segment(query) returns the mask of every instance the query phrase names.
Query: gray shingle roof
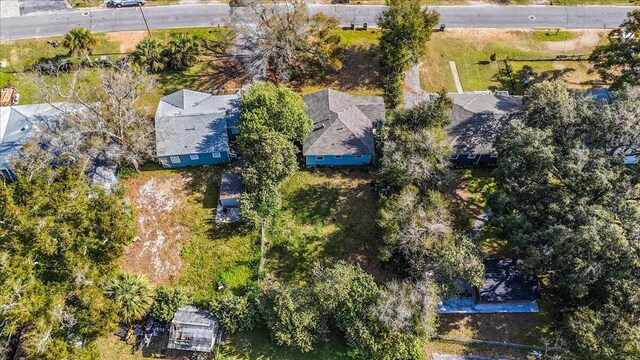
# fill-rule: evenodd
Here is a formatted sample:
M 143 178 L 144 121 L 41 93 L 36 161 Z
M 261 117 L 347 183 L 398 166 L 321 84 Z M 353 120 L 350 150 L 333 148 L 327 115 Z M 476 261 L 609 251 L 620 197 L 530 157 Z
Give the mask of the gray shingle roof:
M 314 121 L 314 129 L 303 145 L 303 155 L 308 156 L 337 155 L 373 155 L 374 149 L 373 129 L 376 122 L 384 121 L 385 113 L 384 103 L 382 97 L 357 97 L 330 89 L 326 89 L 303 97 L 307 107 L 307 115 Z
M 218 328 L 218 321 L 207 312 L 191 305 L 187 305 L 177 310 L 171 323 L 170 328 L 169 339 L 167 347 L 170 349 L 175 349 L 191 351 L 210 352 L 213 346 Z
M 188 90 L 181 90 L 163 97 L 160 101 L 155 117 L 156 139 L 157 156 L 165 156 L 195 154 L 228 151 L 228 143 L 227 126 L 236 122 L 239 116 L 240 100 L 239 95 L 227 95 L 215 96 L 205 93 Z
M 539 282 L 537 276 L 521 272 L 518 267 L 523 265 L 522 260 L 504 259 L 487 259 L 484 261 L 485 271 L 485 282 L 483 286 L 478 289 L 480 303 L 496 303 L 516 301 L 530 301 L 538 299 L 540 296 Z
M 452 122 L 446 129 L 453 141 L 454 154 L 470 154 L 485 155 L 494 152 L 493 144 L 498 134 L 506 129 L 510 122 L 521 115 L 523 110 L 522 97 L 496 93 L 466 93 L 462 94 L 453 93 L 449 94 L 454 103 L 452 111 Z
M 18 152 L 21 146 L 34 137 L 38 130 L 38 125 L 42 126 L 42 122 L 46 121 L 57 120 L 56 117 L 60 117 L 63 113 L 60 109 L 73 105 L 62 103 L 55 103 L 51 104 L 45 103 L 46 104 L 18 105 L 0 108 L 0 169 L 8 169 L 11 156 Z
M 239 198 L 243 191 L 243 183 L 241 175 L 230 173 L 226 173 L 222 175 L 220 185 L 220 198 L 223 199 Z

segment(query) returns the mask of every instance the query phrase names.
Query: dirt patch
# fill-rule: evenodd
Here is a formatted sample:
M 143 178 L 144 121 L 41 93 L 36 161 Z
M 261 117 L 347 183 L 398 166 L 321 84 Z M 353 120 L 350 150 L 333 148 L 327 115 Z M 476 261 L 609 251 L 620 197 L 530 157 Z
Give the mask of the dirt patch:
M 126 197 L 133 208 L 136 216 L 138 228 L 137 237 L 133 243 L 126 248 L 122 260 L 123 266 L 127 271 L 144 274 L 153 284 L 161 284 L 169 282 L 176 276 L 181 266 L 180 251 L 189 237 L 189 230 L 179 222 L 181 212 L 186 204 L 186 178 L 170 174 L 161 176 L 149 176 L 141 175 L 124 181 L 127 190 Z
M 117 32 L 107 33 L 107 37 L 109 41 L 115 42 L 119 42 L 119 50 L 121 54 L 132 52 L 138 44 L 147 36 L 147 31 L 123 31 L 121 32 Z
M 499 42 L 513 42 L 519 40 L 519 35 L 517 31 L 500 29 L 447 29 L 445 34 L 448 38 L 463 40 L 472 44 L 479 48 L 483 48 L 492 43 Z
M 609 32 L 605 30 L 599 31 L 595 31 L 579 31 L 575 38 L 567 41 L 551 41 L 543 43 L 547 50 L 558 52 L 564 52 L 585 50 L 586 49 L 590 51 L 600 43 L 602 39 L 602 37 Z

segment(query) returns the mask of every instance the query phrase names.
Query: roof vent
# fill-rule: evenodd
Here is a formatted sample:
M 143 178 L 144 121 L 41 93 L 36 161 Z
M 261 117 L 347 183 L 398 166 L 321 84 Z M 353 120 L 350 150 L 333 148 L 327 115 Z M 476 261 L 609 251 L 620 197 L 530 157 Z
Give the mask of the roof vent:
M 196 130 L 194 125 L 192 128 L 187 128 L 184 130 L 190 131 L 188 130 L 195 131 Z

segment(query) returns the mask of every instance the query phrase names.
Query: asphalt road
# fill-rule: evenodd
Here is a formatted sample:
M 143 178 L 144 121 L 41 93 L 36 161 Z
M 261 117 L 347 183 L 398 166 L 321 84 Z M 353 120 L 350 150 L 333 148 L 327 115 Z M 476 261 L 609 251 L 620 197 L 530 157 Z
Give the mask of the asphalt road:
M 441 13 L 441 22 L 452 28 L 532 28 L 609 29 L 617 27 L 634 7 L 611 7 L 597 6 L 579 7 L 533 6 L 529 7 L 509 6 L 444 6 L 435 8 Z M 79 25 L 86 27 L 96 32 L 105 32 L 146 29 L 140 8 L 113 8 L 30 14 L 24 16 L 4 18 L 0 19 L 0 40 L 7 40 L 51 36 L 64 34 L 69 28 Z M 144 7 L 144 14 L 151 29 L 226 25 L 230 10 L 227 5 L 184 5 L 174 6 Z M 321 12 L 337 16 L 345 27 L 354 19 L 359 27 L 365 22 L 374 27 L 378 16 L 383 6 L 327 5 L 309 5 L 311 13 Z

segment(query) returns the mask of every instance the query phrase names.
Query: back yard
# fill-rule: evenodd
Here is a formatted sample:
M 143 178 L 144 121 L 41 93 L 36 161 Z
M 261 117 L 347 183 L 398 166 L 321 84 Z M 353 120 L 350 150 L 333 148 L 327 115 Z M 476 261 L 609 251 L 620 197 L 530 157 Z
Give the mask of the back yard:
M 570 88 L 581 89 L 602 86 L 597 73 L 593 72 L 587 60 L 593 49 L 604 41 L 608 32 L 593 30 L 585 31 L 545 30 L 525 31 L 485 29 L 448 29 L 444 32 L 435 32 L 427 46 L 427 53 L 422 63 L 420 74 L 423 89 L 432 92 L 444 88 L 451 92 L 456 90 L 454 79 L 450 65 L 450 60 L 455 62 L 464 91 L 503 90 L 521 94 L 523 89 L 519 82 L 523 76 L 528 76 L 531 82 L 555 79 L 563 79 Z M 512 75 L 508 75 L 504 72 L 508 64 L 512 69 Z M 490 61 L 493 53 L 496 57 L 496 61 Z
M 225 169 L 220 167 L 200 167 L 181 170 L 158 170 L 146 171 L 123 180 L 127 198 L 133 207 L 138 224 L 138 236 L 135 242 L 126 248 L 122 261 L 123 268 L 131 272 L 144 274 L 153 284 L 182 285 L 192 290 L 198 299 L 209 299 L 217 294 L 218 285 L 223 284 L 231 289 L 241 291 L 249 279 L 255 279 L 259 260 L 258 233 L 236 224 L 216 224 L 213 220 L 218 199 L 218 187 L 220 176 Z
M 544 277 L 541 277 L 542 287 L 542 297 L 538 302 L 541 313 L 505 314 L 444 314 L 440 316 L 439 340 L 428 342 L 427 351 L 456 353 L 472 351 L 475 355 L 496 356 L 514 356 L 514 358 L 523 358 L 527 351 L 516 351 L 494 346 L 463 345 L 455 340 L 470 338 L 484 340 L 514 343 L 537 346 L 543 346 L 545 341 L 551 342 L 554 338 L 551 326 L 553 322 L 554 297 L 553 290 L 546 286 Z M 490 168 L 457 169 L 455 180 L 446 190 L 446 194 L 453 204 L 454 212 L 458 218 L 457 226 L 473 234 L 487 209 L 487 201 L 495 186 L 495 181 Z M 484 258 L 509 257 L 516 256 L 509 250 L 508 242 L 495 236 L 495 230 L 485 224 L 476 235 L 481 244 Z
M 376 224 L 376 202 L 371 184 L 372 177 L 367 168 L 359 169 L 344 169 L 303 170 L 298 172 L 282 185 L 283 205 L 282 209 L 269 226 L 267 234 L 269 252 L 266 256 L 266 268 L 272 278 L 288 281 L 304 281 L 313 265 L 317 262 L 328 264 L 340 260 L 358 263 L 365 270 L 380 280 L 389 275 L 379 268 L 377 250 L 381 242 L 381 236 Z

